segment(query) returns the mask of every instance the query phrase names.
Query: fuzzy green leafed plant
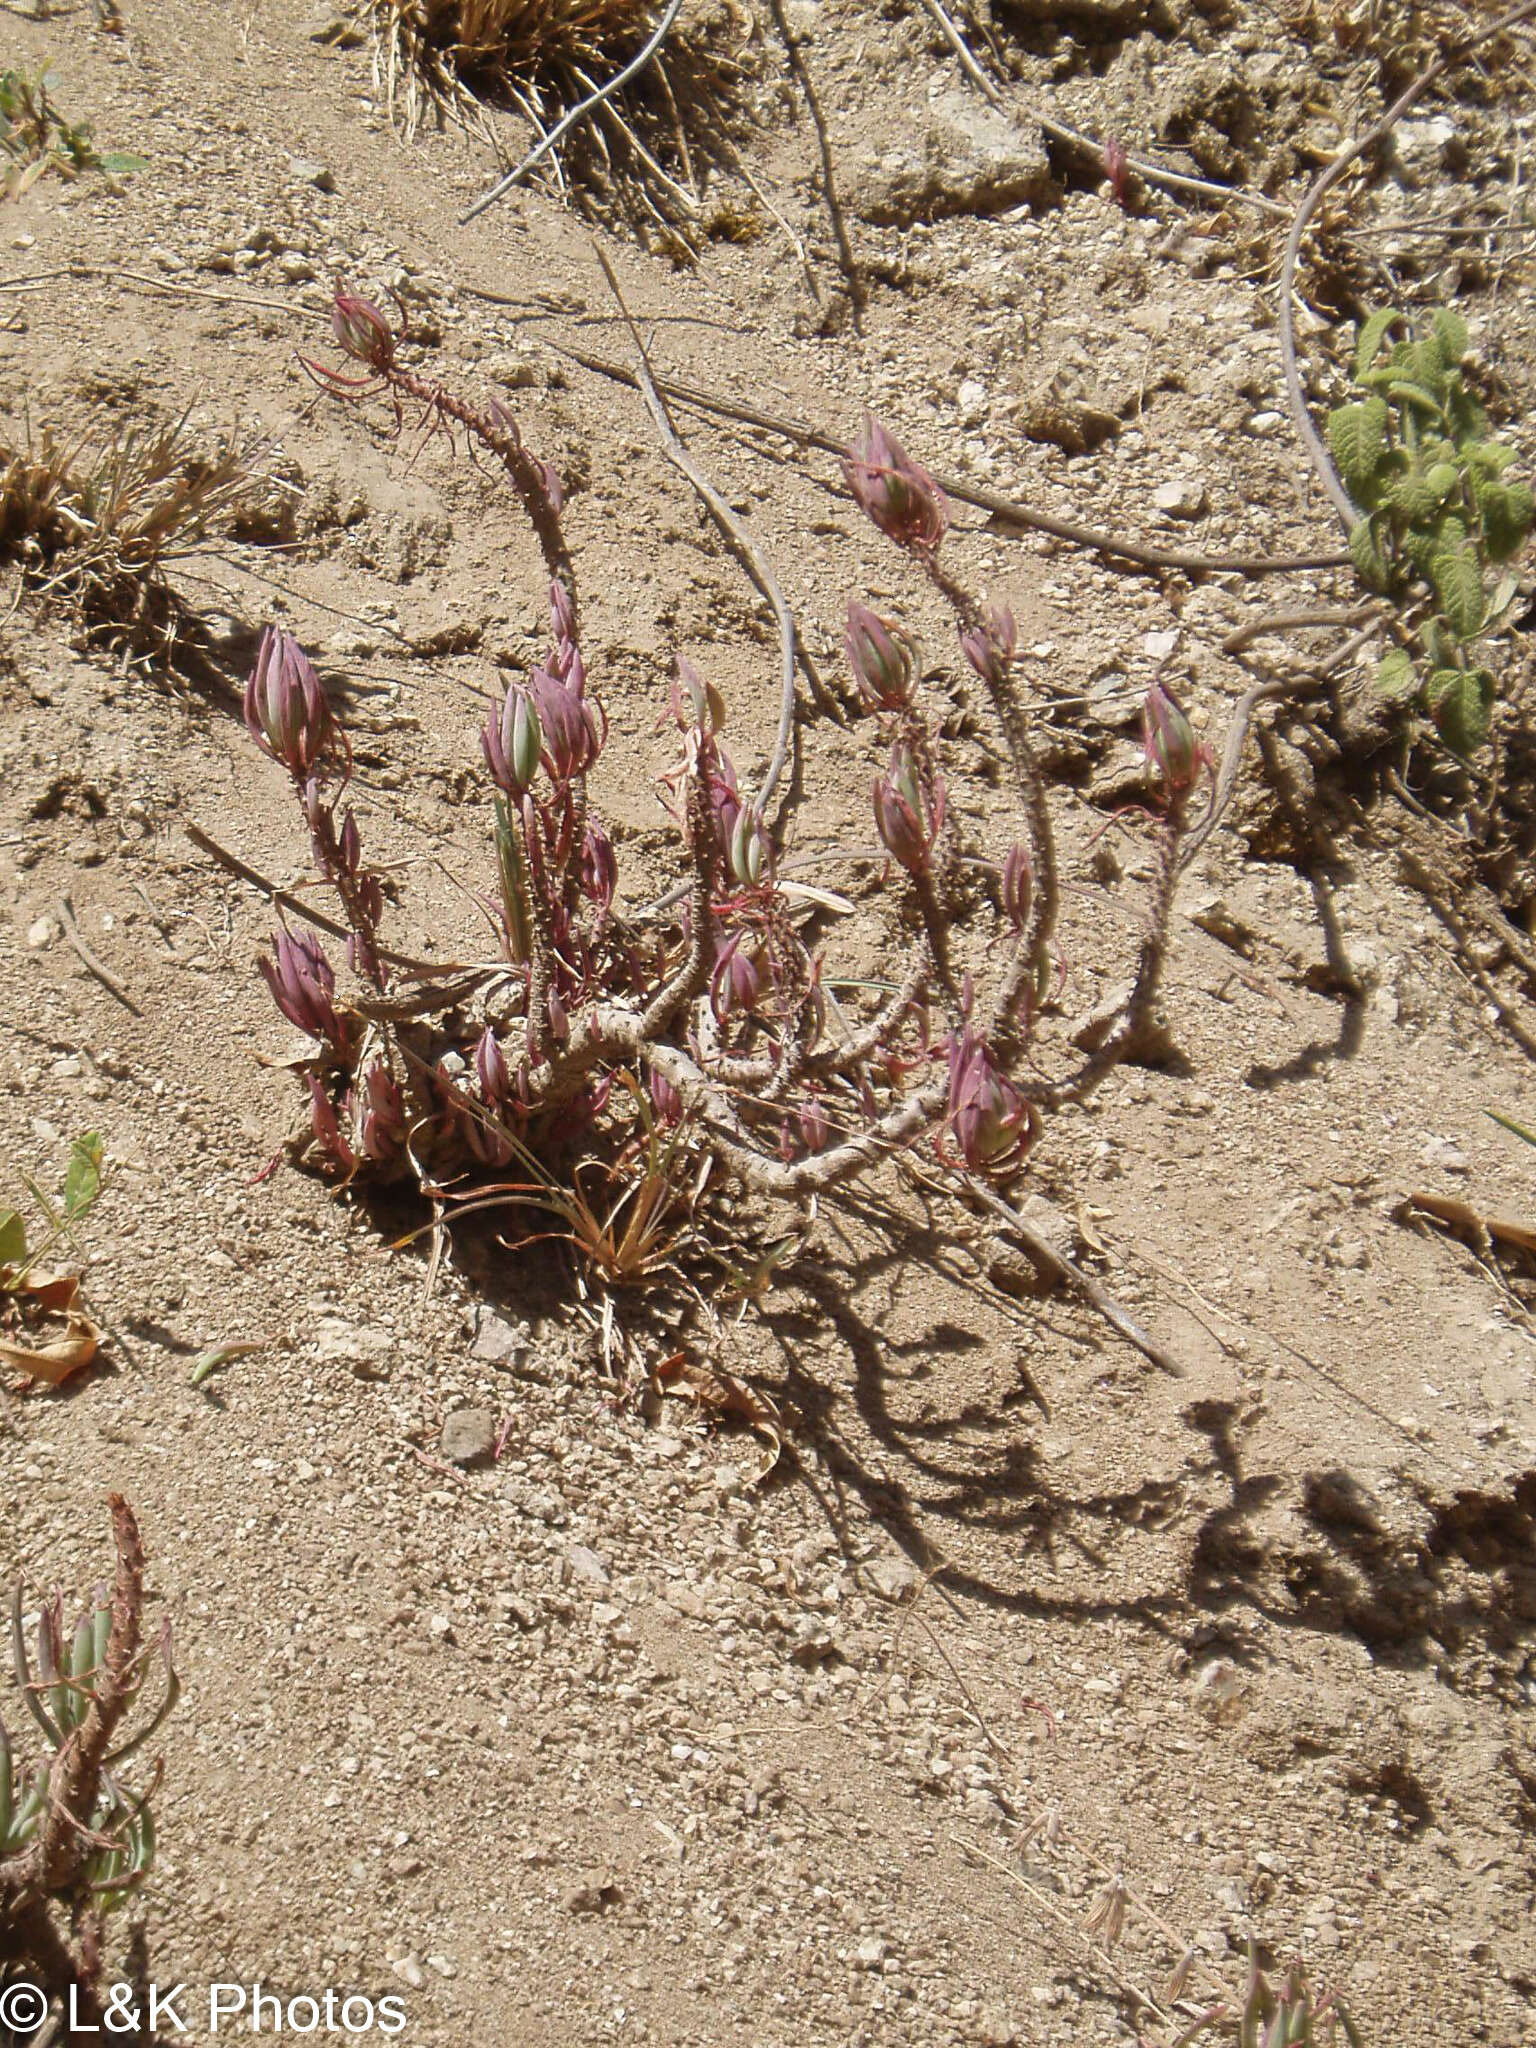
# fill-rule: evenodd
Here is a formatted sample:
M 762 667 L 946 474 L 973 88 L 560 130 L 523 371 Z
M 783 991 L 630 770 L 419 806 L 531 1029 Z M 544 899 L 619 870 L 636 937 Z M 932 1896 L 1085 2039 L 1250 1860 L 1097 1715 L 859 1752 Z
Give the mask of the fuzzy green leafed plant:
M 1508 474 L 1515 450 L 1490 435 L 1488 419 L 1467 378 L 1468 329 L 1455 311 L 1437 307 L 1426 329 L 1413 333 L 1401 311 L 1381 308 L 1362 323 L 1354 356 L 1353 382 L 1363 395 L 1333 410 L 1328 421 L 1328 443 L 1345 487 L 1361 514 L 1349 537 L 1355 569 L 1370 589 L 1386 596 L 1408 596 L 1416 582 L 1431 597 L 1428 613 L 1380 663 L 1377 682 L 1387 697 L 1424 708 L 1449 748 L 1466 757 L 1486 741 L 1498 683 L 1485 649 L 1507 620 L 1516 596 L 1516 578 L 1507 571 L 1490 585 L 1490 573 L 1517 554 L 1531 530 L 1536 509 L 1529 486 Z

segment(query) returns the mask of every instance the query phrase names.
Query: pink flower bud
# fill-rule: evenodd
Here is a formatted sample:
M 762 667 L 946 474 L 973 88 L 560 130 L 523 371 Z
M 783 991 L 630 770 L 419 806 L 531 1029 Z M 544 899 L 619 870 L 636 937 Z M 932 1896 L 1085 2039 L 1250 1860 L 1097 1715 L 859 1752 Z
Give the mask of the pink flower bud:
M 375 1164 L 390 1164 L 403 1157 L 406 1140 L 406 1122 L 404 1101 L 399 1085 L 382 1060 L 374 1058 L 363 1072 L 360 1089 L 353 1089 L 353 1117 L 358 1152 Z
M 538 712 L 528 690 L 519 685 L 509 690 L 500 705 L 489 710 L 481 735 L 482 750 L 493 781 L 508 794 L 520 800 L 532 783 L 542 754 L 543 738 Z
M 314 668 L 296 639 L 271 625 L 263 633 L 255 665 L 245 687 L 244 720 L 255 741 L 302 783 L 333 744 L 334 725 Z
M 533 671 L 530 682 L 541 733 L 544 763 L 553 781 L 561 785 L 586 772 L 597 756 L 602 741 L 592 710 L 576 689 L 542 669 Z
M 654 1066 L 648 1075 L 648 1087 L 652 1107 L 658 1122 L 664 1127 L 672 1127 L 681 1122 L 684 1114 L 683 1098 L 675 1085 Z
M 273 938 L 275 961 L 262 957 L 257 964 L 281 1013 L 300 1030 L 341 1050 L 346 1033 L 334 1007 L 334 972 L 318 940 L 307 932 L 293 932 L 279 926 Z
M 910 705 L 913 664 L 911 643 L 891 623 L 856 601 L 849 602 L 844 647 L 861 696 L 872 710 L 898 711 Z
M 1150 687 L 1143 705 L 1144 748 L 1147 761 L 1156 769 L 1169 803 L 1179 805 L 1195 787 L 1207 758 L 1205 750 L 1198 745 L 1191 724 L 1174 695 L 1160 680 Z
M 1032 899 L 1032 868 L 1028 849 L 1023 843 L 1015 843 L 1006 857 L 1002 868 L 1001 891 L 1004 912 L 1016 931 L 1022 933 L 1027 923 Z
M 1124 209 L 1129 206 L 1129 165 L 1127 152 L 1122 142 L 1114 136 L 1106 137 L 1101 154 L 1104 172 L 1118 204 Z
M 350 878 L 357 878 L 361 860 L 360 834 L 353 811 L 349 808 L 339 837 L 338 848 L 343 872 Z
M 874 785 L 873 799 L 876 822 L 882 841 L 892 856 L 908 873 L 919 874 L 926 866 L 944 817 L 943 783 L 936 778 L 926 806 L 915 759 L 908 747 L 900 745 L 893 750 L 888 775 Z
M 331 326 L 334 339 L 345 354 L 375 371 L 383 370 L 392 362 L 396 338 L 382 312 L 371 302 L 359 296 L 337 292 L 334 297 L 331 315 Z
M 498 1106 L 506 1101 L 510 1090 L 511 1078 L 504 1052 L 492 1028 L 487 1025 L 476 1045 L 474 1060 L 482 1096 L 489 1105 Z
M 618 866 L 612 842 L 607 832 L 598 822 L 588 822 L 583 839 L 580 858 L 580 880 L 583 893 L 604 912 L 611 906 L 618 882 Z
M 947 529 L 947 501 L 932 477 L 908 456 L 895 437 L 867 412 L 859 438 L 843 459 L 843 474 L 856 500 L 872 522 L 896 544 L 928 557 L 935 555 Z
M 817 1155 L 826 1147 L 830 1134 L 830 1123 L 820 1099 L 811 1095 L 799 1106 L 797 1116 L 800 1138 L 807 1152 Z
M 574 605 L 570 593 L 563 582 L 552 578 L 549 594 L 554 634 L 559 641 L 575 644 L 576 624 Z
M 337 1115 L 319 1076 L 311 1073 L 308 1077 L 311 1099 L 311 1131 L 322 1152 L 336 1165 L 349 1174 L 355 1171 L 358 1164 L 357 1156 L 341 1131 Z
M 994 607 L 982 622 L 961 634 L 961 648 L 973 669 L 982 680 L 995 686 L 1004 681 L 1017 647 L 1017 627 L 1011 611 Z
M 760 994 L 760 977 L 754 962 L 742 949 L 740 934 L 727 942 L 718 955 L 711 986 L 711 1001 L 717 1020 L 724 1024 L 730 1016 L 753 1008 Z

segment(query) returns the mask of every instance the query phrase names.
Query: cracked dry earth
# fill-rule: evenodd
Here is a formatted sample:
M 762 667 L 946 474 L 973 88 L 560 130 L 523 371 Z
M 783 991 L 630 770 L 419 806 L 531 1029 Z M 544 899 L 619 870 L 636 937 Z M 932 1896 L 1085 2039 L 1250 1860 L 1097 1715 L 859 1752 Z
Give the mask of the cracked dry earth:
M 0 1137 L 8 1174 L 55 1180 L 74 1132 L 99 1130 L 114 1166 L 86 1244 L 105 1361 L 66 1389 L 0 1395 L 0 1577 L 86 1589 L 103 1569 L 109 1487 L 136 1503 L 187 1693 L 166 1733 L 158 1866 L 138 1907 L 154 1979 L 402 1996 L 409 2043 L 1129 2044 L 1186 1943 L 1201 1999 L 1241 1985 L 1248 1940 L 1340 1987 L 1367 2042 L 1534 2043 L 1536 1356 L 1517 1280 L 1399 1213 L 1416 1189 L 1531 1218 L 1536 1158 L 1483 1111 L 1536 1123 L 1534 1079 L 1399 876 L 1400 808 L 1332 820 L 1327 892 L 1356 980 L 1344 995 L 1257 759 L 1181 892 L 1165 1004 L 1180 1060 L 1122 1072 L 1047 1130 L 1021 1192 L 1184 1366 L 1169 1378 L 1068 1297 L 1027 1293 L 954 1212 L 827 1205 L 808 1253 L 728 1336 L 728 1363 L 778 1400 L 789 1441 L 765 1480 L 758 1441 L 618 1397 L 558 1246 L 456 1245 L 428 1287 L 426 1246 L 285 1163 L 261 1179 L 289 1124 L 292 1040 L 253 972 L 269 912 L 187 840 L 189 820 L 283 883 L 305 870 L 293 806 L 232 715 L 257 627 L 276 615 L 311 645 L 355 735 L 366 833 L 411 880 L 412 942 L 454 952 L 474 926 L 434 859 L 484 880 L 489 811 L 475 737 L 486 691 L 542 644 L 542 578 L 533 541 L 498 483 L 442 445 L 318 401 L 293 352 L 322 349 L 330 283 L 397 289 L 445 375 L 502 396 L 567 482 L 594 677 L 614 719 L 601 792 L 635 901 L 668 880 L 655 721 L 679 650 L 726 690 L 744 773 L 761 766 L 777 705 L 772 625 L 654 443 L 638 399 L 564 351 L 629 360 L 580 221 L 537 189 L 456 227 L 491 168 L 483 145 L 450 125 L 403 146 L 381 113 L 367 49 L 295 0 L 126 0 L 124 30 L 5 14 L 6 61 L 53 60 L 60 103 L 150 166 L 123 186 L 44 179 L 1 213 L 0 427 L 164 417 L 253 425 L 291 513 L 281 550 L 231 543 L 176 570 L 206 636 L 193 680 L 114 655 L 29 598 L 10 609 L 0 645 Z M 679 267 L 615 234 L 610 252 L 666 373 L 841 435 L 874 403 L 922 458 L 1067 517 L 1206 551 L 1326 551 L 1334 534 L 1283 420 L 1269 220 L 1150 200 L 1129 214 L 1023 117 L 1136 135 L 1186 168 L 1283 197 L 1380 105 L 1324 33 L 1262 8 L 1104 7 L 1015 27 L 1008 119 L 975 99 L 924 15 L 805 0 L 792 17 L 820 84 L 870 299 L 861 332 L 823 317 L 839 292 L 805 131 L 760 34 L 741 149 L 809 249 L 823 304 L 772 221 Z M 1062 1034 L 1111 994 L 1137 930 L 1139 841 L 1104 825 L 1135 785 L 1134 703 L 1163 663 L 1216 740 L 1247 677 L 1219 648 L 1232 626 L 1282 604 L 1350 601 L 1348 578 L 1147 577 L 963 514 L 957 557 L 1019 616 L 1064 822 L 1072 920 Z M 689 415 L 689 440 L 770 548 L 811 650 L 833 671 L 847 596 L 902 608 L 956 691 L 944 622 L 837 488 L 834 463 Z M 1530 465 L 1529 278 L 1520 254 L 1397 275 L 1460 297 Z M 806 728 L 796 846 L 870 864 L 870 740 Z M 1376 207 L 1462 203 L 1489 134 L 1512 162 L 1527 117 L 1484 100 L 1458 161 L 1456 102 L 1425 108 Z M 950 784 L 977 819 L 997 805 L 998 754 L 957 693 Z M 1112 1950 L 1092 1909 L 1111 1876 L 1139 1900 Z M 195 1388 L 188 1364 L 211 1344 L 264 1342 Z M 73 930 L 133 1005 L 82 965 Z

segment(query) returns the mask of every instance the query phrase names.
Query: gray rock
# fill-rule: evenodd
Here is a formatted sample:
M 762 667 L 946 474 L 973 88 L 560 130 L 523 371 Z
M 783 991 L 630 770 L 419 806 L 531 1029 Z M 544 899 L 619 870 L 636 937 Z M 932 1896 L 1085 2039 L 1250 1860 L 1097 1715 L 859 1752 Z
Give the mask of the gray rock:
M 529 1348 L 529 1337 L 526 1328 L 511 1322 L 494 1312 L 486 1310 L 481 1312 L 471 1348 L 471 1355 L 478 1359 L 496 1362 L 515 1359 L 526 1355 Z
M 1157 510 L 1172 518 L 1191 519 L 1198 518 L 1207 508 L 1207 495 L 1203 483 L 1197 478 L 1169 479 L 1155 488 L 1153 496 L 1154 504 Z
M 494 1456 L 497 1428 L 495 1415 L 489 1410 L 470 1407 L 456 1410 L 446 1418 L 440 1436 L 440 1448 L 443 1456 L 452 1463 L 466 1467 L 488 1464 Z
M 919 1581 L 919 1573 L 905 1556 L 883 1557 L 870 1566 L 869 1575 L 872 1586 L 879 1596 L 889 1601 L 898 1602 L 907 1598 L 915 1591 Z
M 598 1588 L 606 1588 L 611 1582 L 607 1565 L 598 1554 L 585 1545 L 571 1544 L 565 1549 L 562 1565 L 562 1579 L 568 1583 L 573 1579 Z
M 336 185 L 334 174 L 328 166 L 311 160 L 297 158 L 289 160 L 289 178 L 296 184 L 308 185 L 323 193 L 335 193 Z
M 1029 201 L 1044 200 L 1053 186 L 1041 135 L 1018 127 L 998 110 L 983 105 L 963 91 L 942 93 L 925 115 L 913 116 L 914 142 L 856 161 L 850 182 L 849 203 L 864 218 L 874 223 L 904 226 L 919 220 L 966 213 L 987 214 Z

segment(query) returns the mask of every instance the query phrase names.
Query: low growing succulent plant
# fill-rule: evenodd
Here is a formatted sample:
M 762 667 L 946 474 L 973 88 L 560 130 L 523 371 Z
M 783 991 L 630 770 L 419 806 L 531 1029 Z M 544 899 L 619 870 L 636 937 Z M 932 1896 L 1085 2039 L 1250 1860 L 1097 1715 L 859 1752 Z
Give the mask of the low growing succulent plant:
M 148 1641 L 143 1630 L 144 1556 L 135 1516 L 120 1494 L 110 1498 L 117 1562 L 113 1590 L 102 1588 L 69 1628 L 62 1593 L 54 1592 L 37 1610 L 30 1647 L 23 1584 L 16 1585 L 9 1619 L 15 1687 L 36 1730 L 30 1755 L 0 1717 L 0 1923 L 26 1959 L 48 1976 L 90 1983 L 102 1917 L 142 1882 L 154 1861 L 155 1839 L 150 1803 L 163 1769 L 157 1760 L 141 1787 L 131 1787 L 123 1768 L 156 1734 L 179 1698 L 168 1622 Z M 68 1906 L 82 1945 L 81 1957 L 72 1956 L 47 1913 L 50 1901 Z M 157 1668 L 162 1677 L 159 1699 L 149 1707 L 149 1683 Z
M 499 958 L 446 974 L 388 950 L 379 935 L 385 897 L 346 799 L 350 754 L 307 656 L 288 636 L 269 629 L 246 693 L 246 720 L 256 743 L 286 769 L 309 828 L 316 872 L 338 898 L 359 993 L 344 995 L 321 938 L 282 927 L 261 967 L 279 1009 L 313 1044 L 299 1068 L 309 1104 L 307 1148 L 335 1176 L 412 1182 L 446 1205 L 529 1199 L 566 1217 L 593 1169 L 629 1189 L 644 1183 L 649 1245 L 713 1174 L 766 1198 L 807 1199 L 928 1138 L 953 1171 L 1005 1180 L 1020 1171 L 1046 1115 L 1085 1094 L 1144 1042 L 1158 991 L 1178 850 L 1209 761 L 1171 692 L 1156 687 L 1144 710 L 1154 879 L 1129 1000 L 1098 1048 L 1054 1079 L 1034 1064 L 1035 1026 L 1056 974 L 1060 892 L 1050 807 L 1031 744 L 1012 618 L 975 600 L 944 566 L 944 495 L 887 429 L 870 419 L 843 466 L 849 489 L 871 519 L 952 605 L 962 654 L 987 693 L 1012 761 L 1018 837 L 991 860 L 969 845 L 948 799 L 941 737 L 904 629 L 857 601 L 849 606 L 845 650 L 887 766 L 872 784 L 873 821 L 887 859 L 883 898 L 893 971 L 877 985 L 843 978 L 819 931 L 818 895 L 791 880 L 778 827 L 741 783 L 725 740 L 726 708 L 718 688 L 680 660 L 669 701 L 678 752 L 662 788 L 678 830 L 681 884 L 645 914 L 624 912 L 615 844 L 594 807 L 589 780 L 612 735 L 583 651 L 571 583 L 551 578 L 549 651 L 490 708 L 480 746 L 494 792 L 490 895 Z M 328 389 L 399 388 L 396 338 L 375 308 L 344 297 L 334 320 L 339 343 L 367 374 L 359 383 L 314 366 Z M 557 564 L 559 485 L 527 455 L 509 423 L 493 423 L 501 442 L 520 451 L 514 478 Z M 411 373 L 439 415 L 479 433 L 485 416 Z

